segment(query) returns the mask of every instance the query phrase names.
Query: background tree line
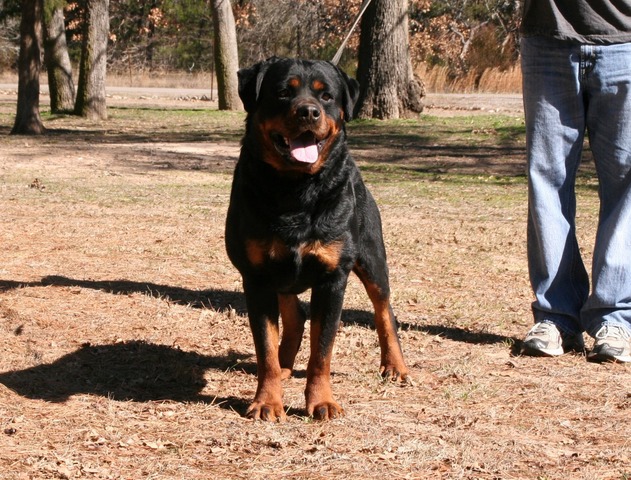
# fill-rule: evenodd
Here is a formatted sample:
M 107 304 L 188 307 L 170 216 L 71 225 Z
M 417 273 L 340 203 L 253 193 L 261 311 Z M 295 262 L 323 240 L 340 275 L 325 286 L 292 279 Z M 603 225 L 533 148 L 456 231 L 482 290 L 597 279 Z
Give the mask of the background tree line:
M 43 129 L 39 115 L 39 77 L 42 47 L 51 95 L 51 110 L 70 112 L 88 117 L 105 119 L 105 71 L 121 74 L 127 72 L 217 72 L 220 108 L 236 108 L 236 69 L 274 55 L 330 59 L 341 42 L 362 4 L 360 0 L 157 0 L 0 0 L 0 68 L 18 70 L 18 110 L 14 133 L 40 133 Z M 516 61 L 518 0 L 374 0 L 367 9 L 358 32 L 352 36 L 341 60 L 341 67 L 359 78 L 362 88 L 357 114 L 364 117 L 390 118 L 422 110 L 423 83 L 415 74 L 413 64 L 445 67 L 452 79 L 464 74 L 480 75 L 488 68 L 509 69 Z M 79 79 L 75 94 L 73 75 Z M 396 93 L 387 98 L 386 89 Z
M 123 74 L 130 69 L 154 72 L 209 72 L 213 70 L 213 30 L 211 0 L 109 0 L 110 35 L 108 49 L 108 71 Z M 409 0 L 410 53 L 414 64 L 425 63 L 430 66 L 445 66 L 453 78 L 472 70 L 481 71 L 487 68 L 510 68 L 517 59 L 516 35 L 520 0 Z M 240 63 L 247 66 L 272 54 L 331 59 L 359 8 L 362 0 L 237 0 L 232 2 L 236 22 Z M 0 71 L 16 70 L 19 42 L 20 0 L 0 0 Z M 63 5 L 66 25 L 66 36 L 71 63 L 78 64 L 81 53 L 81 33 L 85 0 L 69 1 Z M 351 73 L 355 72 L 359 35 L 357 30 L 352 37 L 342 59 L 342 66 Z M 58 0 L 44 0 L 44 8 L 49 10 Z

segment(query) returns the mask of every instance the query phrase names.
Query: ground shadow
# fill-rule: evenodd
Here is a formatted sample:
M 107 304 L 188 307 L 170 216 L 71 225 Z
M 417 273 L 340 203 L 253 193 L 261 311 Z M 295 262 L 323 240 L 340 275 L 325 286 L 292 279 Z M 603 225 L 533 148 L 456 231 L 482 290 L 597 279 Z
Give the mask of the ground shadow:
M 500 335 L 486 332 L 480 332 L 458 327 L 438 325 L 421 325 L 417 329 L 430 334 L 435 335 L 455 341 L 469 343 L 479 345 L 491 345 L 498 344 L 510 346 L 510 352 L 512 356 L 519 356 L 521 353 L 522 339 L 516 337 Z
M 466 328 L 449 326 L 402 322 L 399 322 L 399 329 L 410 331 L 418 331 L 448 339 L 454 341 L 473 344 L 482 345 L 502 344 L 513 345 L 520 344 L 521 340 L 517 338 L 485 332 L 474 331 Z M 364 326 L 370 328 L 374 328 L 373 314 L 370 312 L 350 309 L 344 311 L 343 320 L 345 324 Z
M 45 276 L 38 282 L 24 282 L 0 280 L 0 292 L 17 288 L 47 286 L 79 287 L 102 291 L 116 295 L 138 293 L 162 299 L 177 304 L 190 306 L 196 308 L 210 308 L 222 312 L 234 310 L 241 315 L 247 314 L 243 292 L 211 289 L 207 290 L 195 290 L 146 282 L 140 282 L 125 280 L 84 280 L 74 279 L 62 276 Z M 488 344 L 499 344 L 520 345 L 520 339 L 486 332 L 473 331 L 465 328 L 450 326 L 400 322 L 398 328 L 413 331 L 420 331 L 455 341 L 481 345 Z M 358 325 L 374 329 L 374 315 L 372 311 L 353 309 L 344 309 L 342 315 L 342 322 L 347 325 Z M 309 314 L 309 304 L 303 302 L 303 308 Z
M 208 402 L 244 415 L 248 407 L 247 399 L 201 394 L 207 384 L 203 374 L 210 369 L 222 371 L 237 369 L 252 375 L 256 375 L 256 364 L 251 355 L 232 351 L 223 356 L 202 355 L 194 352 L 187 352 L 175 347 L 136 341 L 130 341 L 108 345 L 84 345 L 79 349 L 53 362 L 18 371 L 0 372 L 0 382 L 24 397 L 62 403 L 73 395 L 81 393 L 99 395 L 117 400 L 138 402 L 168 400 L 187 402 Z M 0 292 L 17 288 L 47 286 L 73 286 L 104 291 L 113 294 L 140 293 L 199 308 L 212 308 L 220 311 L 234 309 L 245 314 L 245 301 L 242 293 L 219 290 L 200 291 L 147 282 L 79 280 L 61 276 L 45 276 L 38 282 L 23 282 L 0 280 Z M 521 341 L 515 338 L 453 326 L 401 323 L 400 329 L 423 332 L 455 341 L 481 345 L 496 344 L 512 345 L 512 354 L 518 354 Z M 344 309 L 342 317 L 343 324 L 374 328 L 373 312 L 354 309 Z M 305 415 L 302 411 L 296 410 L 288 414 Z M 297 377 L 305 377 L 304 372 L 294 372 Z
M 436 325 L 418 325 L 416 329 L 427 333 L 433 335 L 439 336 L 453 341 L 483 345 L 501 344 L 514 345 L 521 342 L 519 338 L 484 332 L 474 331 L 464 328 L 450 326 Z
M 39 365 L 23 370 L 0 373 L 0 382 L 24 397 L 62 403 L 73 395 L 82 393 L 104 396 L 114 400 L 143 402 L 165 400 L 218 403 L 226 399 L 200 394 L 206 385 L 204 374 L 209 368 L 224 371 L 232 369 L 242 370 L 250 374 L 256 374 L 256 366 L 250 355 L 232 351 L 224 356 L 208 356 L 182 350 L 176 347 L 136 341 L 112 344 L 100 345 L 85 344 L 77 350 L 58 359 L 52 363 Z M 233 399 L 227 406 L 239 411 L 248 405 L 237 404 Z
M 210 308 L 221 312 L 233 310 L 240 314 L 246 314 L 244 295 L 240 292 L 213 289 L 205 290 L 196 290 L 147 282 L 139 282 L 127 280 L 83 280 L 54 275 L 43 277 L 39 282 L 23 282 L 7 280 L 0 280 L 0 292 L 20 288 L 28 287 L 51 286 L 78 287 L 102 291 L 116 295 L 127 295 L 135 293 L 145 294 L 152 297 L 164 299 L 175 304 L 189 306 L 195 308 Z
M 246 414 L 250 399 L 231 396 L 222 396 L 220 391 L 215 395 L 202 393 L 207 384 L 203 374 L 210 369 L 221 371 L 239 370 L 252 375 L 256 375 L 256 365 L 251 355 L 233 351 L 224 356 L 210 356 L 184 351 L 175 347 L 135 341 L 101 345 L 87 344 L 49 364 L 44 364 L 21 370 L 0 373 L 0 383 L 23 397 L 57 403 L 64 402 L 74 395 L 81 394 L 99 395 L 117 401 L 149 402 L 155 401 L 200 402 L 216 405 L 223 409 L 235 411 L 242 416 Z M 305 410 L 289 408 L 288 415 L 306 416 Z

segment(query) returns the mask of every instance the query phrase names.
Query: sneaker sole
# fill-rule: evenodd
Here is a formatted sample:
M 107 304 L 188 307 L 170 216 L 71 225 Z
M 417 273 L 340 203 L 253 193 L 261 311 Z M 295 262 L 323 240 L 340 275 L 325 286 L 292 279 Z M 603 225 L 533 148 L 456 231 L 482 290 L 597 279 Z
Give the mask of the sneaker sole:
M 589 361 L 597 363 L 631 363 L 631 356 L 610 355 L 603 353 L 591 353 L 586 357 Z
M 543 349 L 527 344 L 529 343 L 524 342 L 521 348 L 521 354 L 532 356 L 543 357 L 554 357 L 563 355 L 564 351 L 562 347 L 560 347 L 557 349 Z

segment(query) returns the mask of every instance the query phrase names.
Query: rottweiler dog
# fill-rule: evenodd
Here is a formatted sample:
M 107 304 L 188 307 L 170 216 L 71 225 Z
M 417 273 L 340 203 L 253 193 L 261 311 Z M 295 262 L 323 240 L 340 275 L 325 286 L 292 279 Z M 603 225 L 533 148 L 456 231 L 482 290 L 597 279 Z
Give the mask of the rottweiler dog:
M 297 295 L 311 288 L 310 319 L 311 323 L 310 348 L 305 395 L 307 414 L 319 420 L 333 419 L 343 414 L 343 409 L 333 398 L 330 383 L 330 367 L 334 339 L 340 324 L 344 294 L 350 272 L 355 272 L 365 287 L 374 307 L 376 328 L 381 350 L 381 374 L 384 379 L 406 382 L 408 377 L 397 332 L 397 324 L 389 301 L 390 290 L 380 216 L 376 203 L 367 189 L 347 148 L 345 122 L 350 119 L 358 94 L 358 83 L 330 62 L 299 60 L 274 57 L 238 72 L 239 93 L 247 113 L 245 133 L 239 159 L 235 169 L 227 217 L 225 238 L 228 256 L 242 276 L 249 321 L 254 340 L 258 370 L 258 386 L 254 399 L 245 416 L 252 419 L 280 420 L 284 418 L 281 381 L 291 376 L 295 358 L 301 344 L 306 316 Z M 279 314 L 282 320 L 282 341 L 279 335 Z

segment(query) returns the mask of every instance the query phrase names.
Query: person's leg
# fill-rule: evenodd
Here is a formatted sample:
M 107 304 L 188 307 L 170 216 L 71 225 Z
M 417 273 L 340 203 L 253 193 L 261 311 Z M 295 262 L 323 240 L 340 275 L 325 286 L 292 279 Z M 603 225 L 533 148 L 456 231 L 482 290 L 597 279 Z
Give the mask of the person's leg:
M 599 340 L 611 335 L 621 337 L 619 348 L 627 349 L 620 353 L 618 360 L 631 362 L 631 348 L 628 343 L 631 332 L 631 44 L 618 45 L 585 47 L 591 59 L 591 67 L 585 81 L 588 101 L 587 114 L 587 127 L 599 181 L 600 213 L 592 266 L 593 290 L 582 312 L 582 324 L 586 332 L 597 338 L 595 350 L 601 350 L 607 341 L 611 344 L 615 339 L 601 341 L 601 346 L 597 349 Z
M 585 129 L 585 112 L 580 82 L 579 46 L 538 38 L 525 38 L 522 44 L 523 91 L 526 125 L 529 192 L 528 241 L 528 260 L 531 283 L 536 297 L 533 307 L 535 321 L 552 320 L 565 332 L 578 333 L 582 331 L 579 320 L 580 313 L 589 291 L 588 276 L 581 258 L 575 234 L 575 179 L 581 156 Z
M 527 242 L 530 279 L 536 299 L 532 306 L 535 323 L 554 324 L 563 336 L 582 343 L 580 313 L 589 291 L 588 276 L 581 258 L 575 234 L 575 218 L 576 204 L 574 183 L 581 156 L 585 129 L 585 112 L 580 82 L 580 62 L 578 46 L 537 37 L 522 39 L 522 67 L 528 167 L 529 198 Z M 542 353 L 554 355 L 562 353 L 561 344 L 556 348 Z M 532 339 L 534 328 L 526 338 L 525 347 Z M 531 343 L 537 350 L 539 342 Z

